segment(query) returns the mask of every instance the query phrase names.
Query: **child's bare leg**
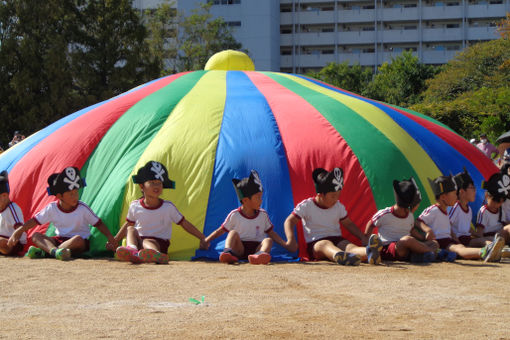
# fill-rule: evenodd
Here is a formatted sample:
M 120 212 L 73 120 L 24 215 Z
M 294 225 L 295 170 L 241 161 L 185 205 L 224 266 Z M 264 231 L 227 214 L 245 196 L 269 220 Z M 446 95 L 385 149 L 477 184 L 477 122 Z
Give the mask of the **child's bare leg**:
M 59 245 L 58 248 L 61 249 L 67 248 L 67 249 L 71 250 L 73 256 L 75 256 L 81 253 L 86 250 L 86 242 L 81 236 L 77 235 L 73 236 L 73 237 Z
M 408 235 L 401 238 L 396 244 L 396 251 L 399 256 L 404 258 L 408 256 L 409 252 L 418 253 L 423 254 L 421 253 L 432 252 L 435 250 L 433 248 L 411 236 Z
M 128 226 L 126 236 L 126 245 L 129 246 L 133 246 L 137 249 L 143 248 L 143 245 L 140 237 L 137 230 L 132 226 Z
M 435 240 L 430 240 L 422 242 L 424 243 L 430 248 L 431 248 L 433 252 L 437 252 L 439 249 L 439 245 L 437 241 Z
M 319 260 L 323 259 L 327 259 L 331 261 L 334 261 L 334 257 L 341 249 L 334 245 L 331 241 L 327 240 L 322 240 L 315 243 L 313 248 L 314 252 L 314 257 Z
M 471 239 L 470 244 L 469 242 L 469 247 L 480 248 L 481 248 L 493 242 L 493 237 L 478 237 L 480 238 L 475 238 Z
M 505 226 L 504 226 L 502 230 L 499 232 L 502 237 L 504 238 L 505 242 L 505 244 L 510 245 L 510 224 Z
M 50 254 L 52 249 L 57 247 L 56 246 L 53 239 L 43 234 L 37 232 L 32 235 L 32 241 L 36 246 L 44 251 L 49 254 Z
M 447 248 L 447 250 L 457 253 L 460 256 L 465 259 L 481 259 L 480 248 L 476 248 L 466 247 L 464 245 L 460 244 L 450 244 Z
M 368 257 L 366 251 L 367 251 L 365 247 L 360 247 L 354 244 L 353 244 L 346 240 L 343 240 L 343 241 L 339 243 L 339 248 L 349 253 L 352 253 L 357 255 L 360 257 L 361 261 L 367 261 Z
M 257 252 L 260 251 L 268 253 L 270 253 L 273 244 L 273 240 L 270 238 L 265 238 L 257 248 Z
M 10 253 L 13 247 L 9 247 L 7 243 L 8 243 L 8 239 L 1 237 L 0 238 L 0 253 L 6 255 Z
M 225 243 L 225 248 L 228 248 L 232 250 L 236 255 L 240 255 L 244 254 L 244 247 L 237 231 L 233 230 L 228 233 Z
M 154 239 L 148 238 L 144 239 L 142 240 L 143 249 L 150 249 L 155 250 L 159 252 L 160 251 L 160 247 L 158 242 Z

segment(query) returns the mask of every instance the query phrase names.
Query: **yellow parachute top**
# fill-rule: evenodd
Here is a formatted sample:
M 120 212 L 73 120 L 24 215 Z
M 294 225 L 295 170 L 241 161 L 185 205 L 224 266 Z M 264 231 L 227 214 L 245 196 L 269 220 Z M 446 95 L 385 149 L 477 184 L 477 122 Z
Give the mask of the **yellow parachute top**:
M 210 57 L 205 66 L 203 70 L 223 70 L 227 71 L 231 70 L 248 71 L 254 71 L 255 67 L 253 62 L 249 56 L 245 53 L 240 51 L 232 50 L 226 50 L 217 53 Z

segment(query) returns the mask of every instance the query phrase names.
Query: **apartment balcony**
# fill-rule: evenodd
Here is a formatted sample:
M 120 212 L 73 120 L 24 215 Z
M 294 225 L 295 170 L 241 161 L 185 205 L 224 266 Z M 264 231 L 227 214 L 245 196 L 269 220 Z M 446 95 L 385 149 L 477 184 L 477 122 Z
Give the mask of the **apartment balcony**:
M 335 33 L 331 32 L 312 32 L 310 33 L 304 33 L 296 34 L 294 43 L 301 45 L 335 45 Z M 280 46 L 292 46 L 292 34 L 280 34 Z
M 423 31 L 423 42 L 434 41 L 459 41 L 463 40 L 464 36 L 463 35 L 462 28 L 424 28 Z
M 444 64 L 455 57 L 455 56 L 459 51 L 446 51 L 448 50 L 440 51 L 426 51 L 428 50 L 422 52 L 422 58 L 421 62 L 425 64 Z
M 309 11 L 289 12 L 280 13 L 280 25 L 291 25 L 293 16 L 295 21 L 305 25 L 310 24 L 335 23 L 335 15 L 334 11 L 321 11 L 313 9 Z M 422 20 L 441 20 L 460 19 L 463 17 L 464 7 L 460 5 L 458 6 L 426 6 L 422 7 Z M 420 17 L 420 8 L 416 7 L 410 8 L 385 8 L 379 12 L 379 19 L 385 22 L 412 21 L 418 21 Z M 466 6 L 466 18 L 496 18 L 503 17 L 506 10 L 505 4 L 500 4 L 492 5 L 470 5 Z M 361 9 L 338 10 L 338 23 L 344 24 L 373 22 L 375 19 L 375 9 Z
M 491 40 L 499 38 L 500 36 L 498 32 L 496 27 L 469 27 L 467 30 L 467 40 Z

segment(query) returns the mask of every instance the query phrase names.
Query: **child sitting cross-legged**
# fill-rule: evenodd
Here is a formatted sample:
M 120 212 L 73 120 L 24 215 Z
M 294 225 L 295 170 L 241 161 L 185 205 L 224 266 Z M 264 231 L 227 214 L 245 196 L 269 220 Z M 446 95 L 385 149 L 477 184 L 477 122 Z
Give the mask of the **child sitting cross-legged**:
M 9 245 L 15 245 L 23 233 L 38 225 L 52 222 L 55 228 L 56 236 L 51 237 L 36 231 L 32 236 L 32 240 L 35 245 L 30 247 L 25 255 L 30 258 L 37 258 L 44 257 L 48 254 L 56 259 L 67 260 L 84 252 L 89 249 L 90 225 L 94 226 L 107 237 L 108 241 L 106 245 L 107 249 L 115 249 L 117 243 L 107 227 L 84 202 L 79 201 L 79 189 L 85 186 L 85 180 L 80 175 L 79 169 L 75 167 L 67 167 L 60 173 L 54 173 L 48 179 L 49 186 L 47 190 L 50 195 L 55 195 L 58 200 L 48 204 L 47 206 L 14 232 L 8 241 Z
M 506 244 L 510 244 L 510 217 L 506 215 L 503 206 L 510 196 L 510 175 L 499 172 L 492 175 L 489 180 L 482 183 L 482 188 L 486 190 L 485 196 L 486 200 L 486 204 L 481 207 L 478 212 L 476 224 L 476 235 L 479 237 L 489 237 L 502 238 Z
M 318 168 L 313 171 L 312 176 L 315 185 L 316 195 L 305 200 L 298 204 L 293 211 L 287 218 L 284 225 L 285 231 L 291 251 L 295 251 L 298 247 L 294 233 L 294 228 L 298 222 L 302 220 L 305 240 L 307 244 L 307 251 L 311 260 L 328 260 L 341 265 L 359 265 L 361 261 L 366 261 L 371 264 L 379 264 L 381 260 L 379 251 L 383 248 L 377 235 L 371 235 L 369 240 L 349 217 L 346 208 L 339 201 L 340 194 L 343 187 L 343 169 L 335 168 L 329 172 L 322 168 Z M 343 238 L 340 224 L 344 226 L 350 233 L 359 238 L 365 247 L 360 247 Z
M 417 209 L 422 198 L 418 187 L 413 177 L 409 179 L 401 181 L 393 180 L 393 187 L 396 203 L 392 206 L 378 211 L 367 224 L 365 234 L 368 238 L 376 226 L 378 229 L 378 235 L 383 245 L 381 252 L 381 257 L 383 260 L 396 261 L 429 262 L 434 261 L 436 257 L 437 243 L 431 240 L 419 241 L 420 235 L 414 227 L 415 221 L 413 214 Z
M 454 205 L 457 199 L 457 186 L 452 176 L 441 176 L 433 180 L 428 179 L 434 193 L 437 203 L 429 207 L 423 211 L 418 220 L 422 228 L 428 227 L 432 230 L 433 234 L 441 249 L 451 252 L 465 259 L 482 259 L 486 262 L 493 262 L 500 256 L 504 243 L 503 239 L 500 237 L 490 244 L 482 248 L 467 247 L 460 243 L 456 242 L 453 238 L 450 221 L 447 212 L 447 207 Z M 454 261 L 455 257 L 448 257 L 452 254 L 448 254 L 446 259 L 450 261 Z
M 467 247 L 483 247 L 491 243 L 495 237 L 492 236 L 480 237 L 476 235 L 475 230 L 471 228 L 472 222 L 472 211 L 469 205 L 470 202 L 474 202 L 476 197 L 476 188 L 473 180 L 465 168 L 464 171 L 455 175 L 453 178 L 457 186 L 457 192 L 458 200 L 453 206 L 448 208 L 449 217 L 452 229 L 452 236 L 453 240 Z
M 166 167 L 161 163 L 154 161 L 150 161 L 140 168 L 132 178 L 134 183 L 138 184 L 143 194 L 141 198 L 132 202 L 129 209 L 125 222 L 114 238 L 119 242 L 127 236 L 126 245 L 116 249 L 116 257 L 122 261 L 130 261 L 134 263 L 144 262 L 149 263 L 168 263 L 169 259 L 167 254 L 172 232 L 172 223 L 178 224 L 190 234 L 199 239 L 201 248 L 207 248 L 205 237 L 193 224 L 186 220 L 172 202 L 160 198 L 164 188 L 175 189 L 175 183 L 169 179 Z
M 236 262 L 240 259 L 247 259 L 252 264 L 266 264 L 270 262 L 271 258 L 270 251 L 274 241 L 288 250 L 288 243 L 284 242 L 280 236 L 273 230 L 273 226 L 266 211 L 260 208 L 262 201 L 263 188 L 258 173 L 252 169 L 249 178 L 237 179 L 232 179 L 235 190 L 241 204 L 240 207 L 230 212 L 221 226 L 209 235 L 206 239 L 208 243 L 227 232 L 228 234 L 225 243 L 225 248 L 219 257 L 220 262 L 227 263 L 232 263 Z
M 11 256 L 17 256 L 23 249 L 23 245 L 27 243 L 26 234 L 23 234 L 19 241 L 11 246 L 8 243 L 9 237 L 13 234 L 17 227 L 21 226 L 23 223 L 23 215 L 19 206 L 15 203 L 10 201 L 9 194 L 10 190 L 7 171 L 2 171 L 0 174 L 0 254 Z

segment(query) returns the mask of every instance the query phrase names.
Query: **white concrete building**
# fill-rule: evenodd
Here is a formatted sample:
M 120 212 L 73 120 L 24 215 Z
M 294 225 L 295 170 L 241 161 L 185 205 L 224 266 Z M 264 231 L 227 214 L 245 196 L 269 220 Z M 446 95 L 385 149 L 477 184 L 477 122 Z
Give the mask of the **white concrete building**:
M 341 62 L 358 63 L 365 66 L 379 65 L 406 50 L 412 50 L 425 64 L 444 64 L 465 47 L 476 42 L 497 39 L 496 22 L 504 18 L 510 10 L 510 0 L 399 0 L 393 1 L 375 0 L 369 1 L 325 0 L 215 0 L 210 12 L 215 16 L 221 16 L 234 30 L 234 36 L 248 50 L 257 70 L 281 71 L 298 73 L 320 69 L 330 62 Z M 186 13 L 205 0 L 178 0 L 177 9 Z M 139 8 L 154 7 L 159 0 L 134 0 L 134 5 Z

